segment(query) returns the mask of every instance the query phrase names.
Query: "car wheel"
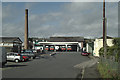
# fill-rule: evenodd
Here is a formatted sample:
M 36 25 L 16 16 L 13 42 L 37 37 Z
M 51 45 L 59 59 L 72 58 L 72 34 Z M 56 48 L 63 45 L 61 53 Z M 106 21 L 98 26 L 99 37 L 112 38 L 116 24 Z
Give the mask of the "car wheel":
M 20 60 L 16 59 L 15 62 L 18 63 L 19 61 Z

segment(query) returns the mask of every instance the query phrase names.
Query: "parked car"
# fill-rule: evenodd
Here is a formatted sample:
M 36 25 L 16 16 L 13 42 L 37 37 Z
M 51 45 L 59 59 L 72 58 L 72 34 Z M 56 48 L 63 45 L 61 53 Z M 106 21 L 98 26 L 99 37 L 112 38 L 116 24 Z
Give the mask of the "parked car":
M 32 59 L 35 59 L 36 55 L 34 54 L 32 50 L 25 50 L 21 51 L 21 53 L 22 56 L 27 56 Z
M 4 66 L 7 62 L 7 56 L 5 47 L 0 47 L 0 67 Z
M 86 56 L 90 55 L 92 53 L 85 52 L 85 51 L 81 53 L 81 55 Z
M 22 56 L 23 60 L 21 61 L 28 61 L 29 59 L 29 57 L 27 56 Z
M 10 61 L 15 61 L 16 63 L 22 61 L 23 59 L 23 58 L 19 53 L 9 52 L 7 54 L 7 60 Z
M 33 51 L 32 49 L 33 53 L 37 53 L 37 50 L 33 49 Z
M 37 52 L 37 50 L 33 49 L 32 50 L 36 57 L 40 55 L 40 52 Z

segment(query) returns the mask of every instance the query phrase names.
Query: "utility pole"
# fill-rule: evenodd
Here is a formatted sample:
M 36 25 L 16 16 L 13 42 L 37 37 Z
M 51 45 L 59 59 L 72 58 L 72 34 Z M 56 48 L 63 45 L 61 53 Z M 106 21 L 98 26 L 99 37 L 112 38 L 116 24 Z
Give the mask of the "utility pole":
M 106 22 L 105 13 L 105 0 L 103 0 L 103 41 L 104 53 L 104 58 L 106 58 L 107 46 L 107 41 L 106 43 L 107 39 L 106 35 L 107 33 L 106 34 L 107 29 L 106 26 L 107 28 L 106 24 L 107 26 Z
M 24 49 L 28 49 L 28 9 L 25 9 L 25 32 L 24 45 Z

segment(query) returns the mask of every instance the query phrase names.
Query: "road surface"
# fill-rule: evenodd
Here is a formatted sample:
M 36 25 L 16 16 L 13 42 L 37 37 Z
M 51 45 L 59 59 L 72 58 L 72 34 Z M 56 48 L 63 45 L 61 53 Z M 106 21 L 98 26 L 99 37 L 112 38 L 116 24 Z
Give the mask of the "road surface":
M 83 56 L 79 53 L 57 53 L 57 54 L 53 56 L 47 55 L 49 54 L 45 55 L 44 55 L 39 58 L 34 59 L 30 61 L 17 63 L 12 62 L 8 62 L 6 65 L 6 67 L 4 67 L 2 71 L 3 77 L 4 78 L 76 78 L 80 72 L 80 70 L 75 68 L 74 67 L 74 66 L 83 62 L 91 60 L 88 57 L 84 56 Z

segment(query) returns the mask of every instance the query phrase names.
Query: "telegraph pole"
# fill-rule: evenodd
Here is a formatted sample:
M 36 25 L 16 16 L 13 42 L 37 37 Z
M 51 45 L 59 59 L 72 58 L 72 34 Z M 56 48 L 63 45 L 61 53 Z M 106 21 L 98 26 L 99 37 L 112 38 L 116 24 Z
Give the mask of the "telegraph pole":
M 103 0 L 103 41 L 104 53 L 104 58 L 106 58 L 107 46 L 107 41 L 106 43 L 107 39 L 106 34 L 108 33 L 106 33 L 107 29 L 106 26 L 107 28 L 106 24 L 107 26 L 106 21 L 107 21 L 105 17 L 105 0 Z

